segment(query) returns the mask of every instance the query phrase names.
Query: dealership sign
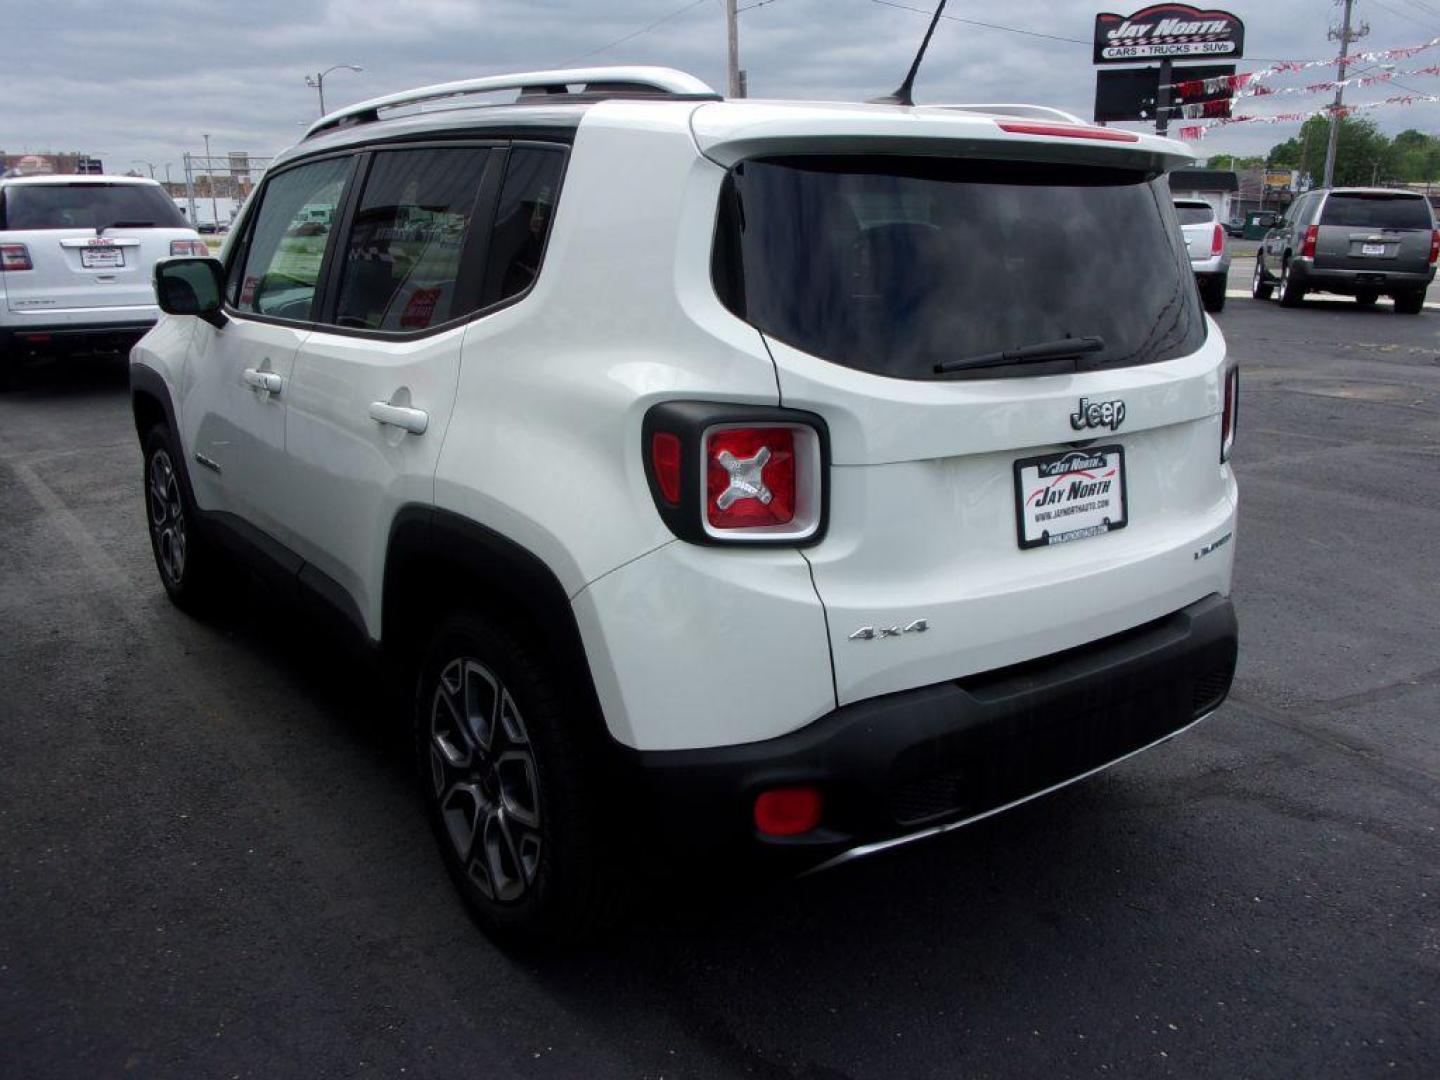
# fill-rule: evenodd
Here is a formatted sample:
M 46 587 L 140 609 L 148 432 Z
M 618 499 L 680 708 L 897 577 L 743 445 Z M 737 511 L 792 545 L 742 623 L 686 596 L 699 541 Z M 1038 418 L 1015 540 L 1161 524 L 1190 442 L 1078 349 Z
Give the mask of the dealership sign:
M 1128 16 L 1103 12 L 1095 17 L 1094 60 L 1095 64 L 1136 63 L 1152 59 L 1223 58 L 1237 59 L 1243 56 L 1244 24 L 1236 15 L 1225 11 L 1200 9 L 1187 4 L 1167 3 L 1153 5 Z

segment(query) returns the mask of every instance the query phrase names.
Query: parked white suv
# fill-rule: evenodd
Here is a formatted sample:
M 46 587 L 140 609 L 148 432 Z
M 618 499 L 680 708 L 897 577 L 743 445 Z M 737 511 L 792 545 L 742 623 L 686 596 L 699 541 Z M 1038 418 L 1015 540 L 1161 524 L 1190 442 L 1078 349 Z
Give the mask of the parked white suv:
M 0 179 L 0 379 L 11 364 L 30 349 L 50 350 L 76 344 L 129 346 L 155 323 L 160 314 L 151 281 L 155 264 L 161 257 L 207 255 L 208 249 L 186 222 L 160 184 L 145 178 L 88 175 L 61 175 Z
M 1230 589 L 1237 492 L 1228 460 L 1239 385 L 1219 331 L 1202 313 L 1162 173 L 1187 158 L 1184 146 L 1043 111 L 725 101 L 678 71 L 623 68 L 539 73 L 450 84 L 365 103 L 324 118 L 270 170 L 220 259 L 169 259 L 156 272 L 165 319 L 132 351 L 133 399 L 155 555 L 164 586 L 183 607 L 206 602 L 234 554 L 355 634 L 409 680 L 421 781 L 451 875 L 484 924 L 501 933 L 573 931 L 604 910 L 632 868 L 682 858 L 810 868 L 953 828 L 1081 777 L 1171 736 L 1214 710 L 1228 692 L 1237 648 Z M 510 89 L 517 101 L 474 108 L 477 95 Z

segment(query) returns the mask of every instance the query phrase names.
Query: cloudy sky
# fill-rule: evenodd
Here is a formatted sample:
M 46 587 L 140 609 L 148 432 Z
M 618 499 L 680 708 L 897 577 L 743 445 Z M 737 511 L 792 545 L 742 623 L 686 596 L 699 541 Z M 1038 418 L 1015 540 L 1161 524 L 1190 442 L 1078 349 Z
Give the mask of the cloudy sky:
M 326 83 L 329 107 L 397 90 L 474 75 L 584 63 L 659 63 L 687 69 L 723 89 L 724 27 L 720 0 L 327 0 L 242 0 L 236 4 L 177 0 L 0 0 L 6 28 L 6 75 L 0 95 L 0 148 L 7 152 L 78 150 L 102 157 L 109 171 L 126 171 L 135 159 L 178 167 L 183 150 L 200 151 L 207 131 L 215 153 L 241 149 L 260 156 L 293 143 L 319 109 L 302 76 L 336 63 L 361 64 L 363 73 L 335 72 Z M 1027 34 L 943 20 L 917 85 L 918 101 L 1025 101 L 1056 105 L 1088 117 L 1093 107 L 1094 75 L 1089 42 L 1096 10 L 1136 11 L 1144 2 L 1107 4 L 1093 0 L 951 0 L 947 15 L 1008 25 Z M 740 0 L 742 60 L 753 97 L 860 99 L 892 90 L 903 75 L 924 28 L 929 0 Z M 1339 12 L 1333 0 L 1239 0 L 1224 6 L 1247 21 L 1245 71 L 1275 59 L 1321 59 L 1337 51 L 1325 34 Z M 1414 44 L 1440 36 L 1440 0 L 1357 0 L 1357 13 L 1372 26 L 1361 50 Z M 1296 126 L 1235 125 L 1204 140 L 1199 151 L 1256 153 L 1293 134 Z M 1440 104 L 1368 112 L 1391 133 L 1410 127 L 1440 132 Z M 1298 95 L 1260 99 L 1249 112 L 1271 113 L 1321 107 L 1324 98 Z M 1360 102 L 1406 91 L 1380 86 L 1353 95 Z M 1400 65 L 1417 68 L 1440 63 L 1439 48 Z M 1404 80 L 1421 92 L 1440 93 L 1440 78 Z M 1328 77 L 1314 70 L 1272 85 L 1299 85 Z

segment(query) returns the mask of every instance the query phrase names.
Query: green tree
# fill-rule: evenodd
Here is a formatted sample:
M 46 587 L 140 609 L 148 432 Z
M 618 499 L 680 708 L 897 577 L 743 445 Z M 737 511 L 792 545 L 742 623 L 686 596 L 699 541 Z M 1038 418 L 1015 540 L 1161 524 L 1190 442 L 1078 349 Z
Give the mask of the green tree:
M 1410 128 L 1396 136 L 1394 141 L 1396 178 L 1409 183 L 1433 182 L 1440 178 L 1440 139 Z
M 1373 179 L 1382 182 L 1398 179 L 1399 154 L 1395 146 L 1378 128 L 1373 120 L 1365 117 L 1348 116 L 1341 118 L 1333 182 L 1336 186 L 1369 185 Z M 1329 118 L 1313 117 L 1304 123 L 1298 136 L 1275 145 L 1267 158 L 1272 164 L 1308 172 L 1318 180 L 1322 177 L 1329 136 Z
M 1207 169 L 1235 171 L 1261 167 L 1265 161 L 1264 157 L 1259 156 L 1249 157 L 1241 157 L 1229 154 L 1220 154 L 1209 158 L 1206 165 Z

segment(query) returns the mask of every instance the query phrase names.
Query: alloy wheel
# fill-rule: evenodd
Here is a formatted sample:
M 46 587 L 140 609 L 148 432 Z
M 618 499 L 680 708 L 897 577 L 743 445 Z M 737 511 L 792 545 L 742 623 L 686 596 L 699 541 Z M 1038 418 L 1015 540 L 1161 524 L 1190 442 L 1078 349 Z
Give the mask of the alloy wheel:
M 150 523 L 162 571 L 171 585 L 179 585 L 184 577 L 188 540 L 186 522 L 178 478 L 167 449 L 158 449 L 151 456 L 147 489 Z
M 523 898 L 532 886 L 539 869 L 542 844 L 538 773 L 528 734 L 514 699 L 493 671 L 476 659 L 464 657 L 451 660 L 441 671 L 430 709 L 429 751 L 432 788 L 448 837 L 467 876 L 488 899 L 511 904 Z

